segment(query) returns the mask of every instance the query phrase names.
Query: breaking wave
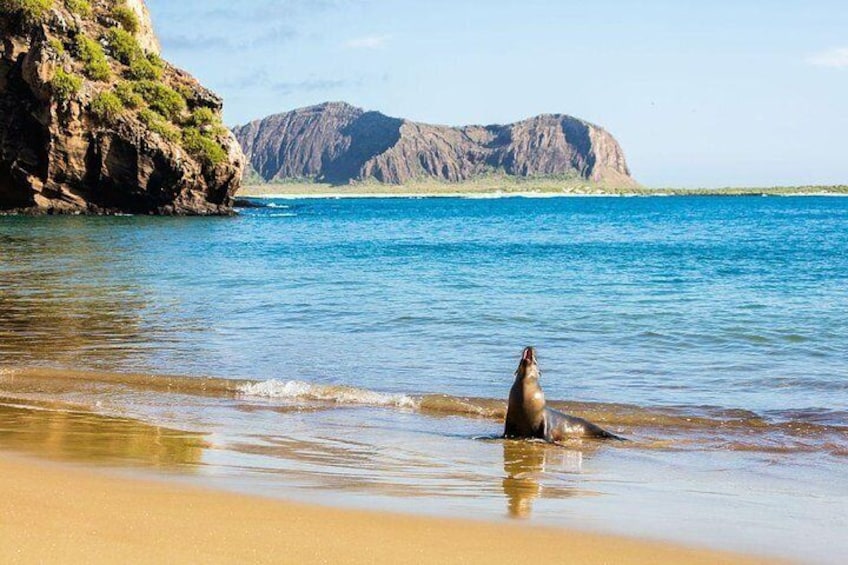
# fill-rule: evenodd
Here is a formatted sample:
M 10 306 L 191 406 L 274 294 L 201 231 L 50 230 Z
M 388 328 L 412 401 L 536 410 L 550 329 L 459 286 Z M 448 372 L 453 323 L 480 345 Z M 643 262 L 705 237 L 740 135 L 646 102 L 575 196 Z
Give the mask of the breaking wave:
M 407 395 L 384 393 L 345 386 L 315 384 L 299 381 L 270 380 L 261 382 L 247 383 L 239 386 L 238 391 L 241 395 L 256 397 L 278 399 L 320 401 L 342 404 L 392 407 L 416 409 L 420 404 L 412 397 Z
M 91 406 L 96 412 L 101 398 L 114 398 L 131 390 L 163 396 L 158 402 L 167 405 L 184 402 L 172 395 L 184 395 L 264 402 L 284 408 L 319 410 L 331 410 L 337 407 L 375 407 L 410 411 L 434 417 L 452 417 L 485 419 L 491 422 L 501 422 L 506 414 L 506 399 L 459 397 L 446 394 L 415 394 L 377 391 L 347 386 L 278 379 L 264 381 L 151 375 L 139 375 L 43 369 L 23 370 L 1 369 L 0 374 L 0 394 L 7 399 L 53 399 L 72 398 L 75 403 Z M 642 406 L 627 404 L 550 400 L 549 407 L 587 419 L 615 433 L 635 440 L 633 446 L 666 449 L 712 449 L 782 453 L 797 452 L 822 452 L 840 456 L 848 456 L 848 412 L 819 408 L 758 412 L 744 409 L 709 406 Z

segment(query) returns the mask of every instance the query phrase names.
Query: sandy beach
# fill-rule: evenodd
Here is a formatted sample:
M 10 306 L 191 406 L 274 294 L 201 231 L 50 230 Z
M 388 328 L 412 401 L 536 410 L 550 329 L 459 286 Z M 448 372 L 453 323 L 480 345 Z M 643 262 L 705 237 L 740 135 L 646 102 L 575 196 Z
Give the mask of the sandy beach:
M 7 563 L 54 562 L 209 562 L 342 563 L 696 563 L 757 563 L 754 559 L 728 554 L 682 548 L 673 545 L 528 526 L 426 518 L 325 508 L 249 497 L 154 481 L 113 476 L 102 472 L 2 454 L 0 464 L 4 487 L 0 507 L 0 561 Z

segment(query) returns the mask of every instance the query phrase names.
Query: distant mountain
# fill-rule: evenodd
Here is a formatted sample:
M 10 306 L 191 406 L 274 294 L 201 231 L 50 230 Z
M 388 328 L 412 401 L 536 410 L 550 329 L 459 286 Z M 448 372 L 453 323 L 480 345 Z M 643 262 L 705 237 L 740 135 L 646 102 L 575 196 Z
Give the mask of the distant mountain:
M 566 115 L 542 115 L 509 125 L 450 127 L 423 124 L 386 116 L 378 112 L 362 110 L 345 103 L 326 103 L 272 116 L 233 129 L 235 134 L 256 173 L 266 182 L 300 179 L 340 185 L 360 181 L 376 181 L 393 185 L 429 180 L 459 182 L 493 174 L 521 177 L 558 177 L 613 187 L 635 187 L 620 146 L 610 134 L 598 126 Z

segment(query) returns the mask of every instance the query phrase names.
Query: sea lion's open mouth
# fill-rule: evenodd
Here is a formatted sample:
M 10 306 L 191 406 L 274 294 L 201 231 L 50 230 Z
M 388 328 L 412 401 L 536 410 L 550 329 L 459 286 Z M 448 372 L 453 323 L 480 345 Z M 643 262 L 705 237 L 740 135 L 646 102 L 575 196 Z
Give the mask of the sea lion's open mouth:
M 533 347 L 526 347 L 523 352 L 522 357 L 522 361 L 529 363 L 535 363 L 535 351 Z

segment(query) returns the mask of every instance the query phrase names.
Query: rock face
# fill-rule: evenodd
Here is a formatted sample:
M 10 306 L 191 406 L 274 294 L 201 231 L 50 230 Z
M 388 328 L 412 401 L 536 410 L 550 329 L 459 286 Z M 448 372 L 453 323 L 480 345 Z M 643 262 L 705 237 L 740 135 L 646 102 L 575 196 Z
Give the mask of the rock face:
M 255 172 L 266 181 L 300 179 L 339 184 L 371 180 L 393 184 L 432 179 L 448 182 L 460 182 L 491 173 L 521 177 L 561 177 L 617 187 L 635 187 L 620 146 L 610 134 L 594 125 L 566 115 L 543 115 L 510 125 L 451 127 L 428 125 L 388 117 L 376 112 L 367 112 L 344 103 L 327 103 L 273 116 L 233 129 Z
M 161 47 L 155 34 L 149 12 L 143 0 L 126 0 L 126 4 L 137 16 L 139 23 L 138 30 L 136 34 L 137 39 L 142 48 L 149 52 L 161 55 Z
M 161 60 L 147 10 L 142 0 L 90 0 L 86 2 L 45 1 L 45 10 L 26 8 L 38 2 L 0 0 L 0 208 L 0 212 L 53 213 L 117 213 L 198 215 L 229 214 L 242 177 L 245 159 L 236 140 L 221 124 L 222 100 L 186 73 Z

